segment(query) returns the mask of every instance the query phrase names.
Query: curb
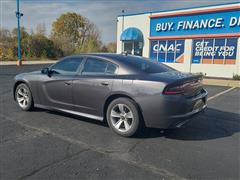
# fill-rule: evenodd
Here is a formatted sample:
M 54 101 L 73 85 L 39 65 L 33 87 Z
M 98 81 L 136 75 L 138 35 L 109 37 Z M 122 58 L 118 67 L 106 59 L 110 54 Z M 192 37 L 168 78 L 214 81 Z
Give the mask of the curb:
M 52 64 L 58 62 L 54 60 L 49 60 L 47 61 L 22 61 L 22 65 L 27 65 L 42 64 Z M 7 65 L 17 65 L 17 61 L 0 61 L 0 65 L 4 65 L 2 66 Z
M 206 78 L 208 79 L 203 79 L 203 84 L 206 85 L 220 86 L 235 87 L 240 87 L 240 81 L 234 80 L 228 80 L 216 79 L 212 79 Z

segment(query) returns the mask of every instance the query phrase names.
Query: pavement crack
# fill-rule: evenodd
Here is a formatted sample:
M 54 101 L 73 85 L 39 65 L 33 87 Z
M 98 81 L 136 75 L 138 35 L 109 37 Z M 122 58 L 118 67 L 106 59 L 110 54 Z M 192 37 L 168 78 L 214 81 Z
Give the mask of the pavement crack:
M 144 141 L 142 140 L 140 140 L 138 141 L 130 147 L 127 151 L 127 153 L 130 153 L 134 151 L 134 150 L 137 146 L 138 145 Z
M 12 138 L 4 139 L 0 139 L 0 145 L 5 145 L 7 143 L 15 143 L 25 141 L 29 139 L 35 138 L 39 137 L 43 135 L 44 134 L 40 132 L 36 134 L 27 134 L 16 136 Z
M 107 154 L 121 153 L 123 151 L 113 150 L 99 150 Z
M 70 142 L 67 146 L 66 151 L 66 156 L 65 154 L 66 157 L 70 156 L 70 148 L 72 144 Z
M 107 155 L 115 159 L 132 165 L 141 169 L 145 169 L 146 170 L 154 173 L 163 176 L 168 179 L 185 179 L 175 174 L 163 169 L 148 164 L 126 158 L 122 158 L 122 156 L 117 156 L 117 152 L 113 152 L 105 151 L 101 149 L 96 149 L 81 141 L 53 132 L 52 132 L 48 130 L 32 126 L 21 122 L 17 122 L 11 119 L 12 118 L 4 117 L 9 120 L 17 123 L 28 128 L 38 131 L 54 136 L 70 143 L 75 144 L 81 145 L 81 146 L 86 149 L 83 151 L 84 152 L 89 150 L 102 154 Z M 31 176 L 48 167 L 68 159 L 81 153 L 82 153 L 82 151 L 78 153 L 70 156 L 52 163 L 44 166 L 36 170 L 35 170 L 28 174 L 19 178 L 18 180 L 21 180 Z M 132 152 L 140 142 L 136 142 L 127 152 Z
M 65 157 L 56 161 L 54 161 L 39 168 L 25 175 L 18 178 L 17 180 L 22 180 L 30 177 L 45 169 L 47 169 L 47 168 L 59 163 L 63 161 L 65 161 L 74 157 L 84 152 L 86 152 L 90 150 L 91 149 L 86 149 L 82 150 L 78 152 L 71 155 L 70 155 L 67 153 Z M 67 147 L 67 150 L 69 150 L 69 147 Z

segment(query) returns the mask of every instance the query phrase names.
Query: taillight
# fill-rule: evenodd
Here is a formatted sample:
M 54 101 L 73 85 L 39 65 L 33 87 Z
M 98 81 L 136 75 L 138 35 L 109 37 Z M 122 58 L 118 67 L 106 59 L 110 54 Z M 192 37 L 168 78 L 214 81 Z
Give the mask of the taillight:
M 163 91 L 163 94 L 167 95 L 182 94 L 186 92 L 194 91 L 198 89 L 201 85 L 202 77 L 199 77 L 201 78 L 189 80 L 181 83 L 180 85 L 180 83 L 176 84 L 171 84 L 167 85 Z
M 166 87 L 163 92 L 163 94 L 170 95 L 178 94 L 182 94 L 184 91 L 184 85 L 180 85 L 178 86 L 170 87 Z

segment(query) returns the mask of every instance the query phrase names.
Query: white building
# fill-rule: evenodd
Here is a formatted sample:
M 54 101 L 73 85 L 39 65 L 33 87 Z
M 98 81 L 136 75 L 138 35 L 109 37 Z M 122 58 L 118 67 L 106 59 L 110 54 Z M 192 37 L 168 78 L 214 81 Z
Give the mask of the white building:
M 210 77 L 223 77 L 232 78 L 234 74 L 240 74 L 240 3 L 234 3 L 221 5 L 168 11 L 150 12 L 135 14 L 131 14 L 118 16 L 117 27 L 117 53 L 126 52 L 150 58 L 152 60 L 162 62 L 178 70 L 188 72 L 201 72 Z

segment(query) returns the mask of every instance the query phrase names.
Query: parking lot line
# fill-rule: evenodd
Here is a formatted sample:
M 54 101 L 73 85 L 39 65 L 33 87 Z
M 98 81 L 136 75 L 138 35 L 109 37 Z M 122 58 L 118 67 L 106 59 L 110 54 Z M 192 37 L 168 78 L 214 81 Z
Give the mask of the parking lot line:
M 231 91 L 237 87 L 232 87 L 228 89 L 216 94 L 215 95 L 208 98 L 208 101 L 215 99 L 215 98 L 227 93 Z

